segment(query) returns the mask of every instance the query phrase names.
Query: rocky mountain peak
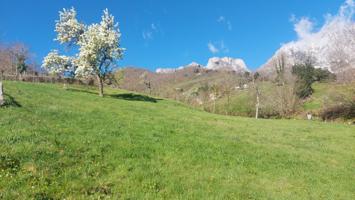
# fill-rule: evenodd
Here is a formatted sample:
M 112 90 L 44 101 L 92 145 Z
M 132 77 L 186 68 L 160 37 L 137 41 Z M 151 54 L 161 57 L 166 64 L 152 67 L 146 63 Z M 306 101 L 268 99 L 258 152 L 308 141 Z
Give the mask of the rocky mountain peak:
M 210 58 L 206 67 L 207 69 L 214 70 L 224 70 L 229 71 L 242 72 L 249 71 L 246 65 L 243 60 L 238 58 L 224 57 L 221 58 L 217 57 L 212 57 L 214 58 Z

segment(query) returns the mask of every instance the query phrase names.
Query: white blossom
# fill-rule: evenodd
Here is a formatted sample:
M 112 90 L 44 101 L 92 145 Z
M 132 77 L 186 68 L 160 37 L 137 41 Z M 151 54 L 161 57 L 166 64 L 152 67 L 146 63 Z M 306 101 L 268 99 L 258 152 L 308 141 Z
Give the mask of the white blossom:
M 79 53 L 77 57 L 74 62 L 77 67 L 76 73 L 81 76 L 85 75 L 89 73 L 98 75 L 103 76 L 106 74 L 108 69 L 113 62 L 117 59 L 121 59 L 124 49 L 119 47 L 120 45 L 120 38 L 121 34 L 116 24 L 114 24 L 114 17 L 108 13 L 107 8 L 103 14 L 101 24 L 93 24 L 88 27 L 86 31 L 82 34 L 78 43 L 79 49 Z
M 80 36 L 85 30 L 85 25 L 78 22 L 76 18 L 77 13 L 76 12 L 74 8 L 68 9 L 70 10 L 65 9 L 64 10 L 59 12 L 60 19 L 56 21 L 56 25 L 55 30 L 58 34 L 56 40 L 60 42 L 61 44 L 66 43 L 70 44 L 75 43 L 79 40 Z
M 52 51 L 44 58 L 43 65 L 44 68 L 53 73 L 61 73 L 66 71 L 70 66 L 73 71 L 75 67 L 75 76 L 83 77 L 95 75 L 99 80 L 101 91 L 100 95 L 102 96 L 103 81 L 106 75 L 112 71 L 115 66 L 115 61 L 122 58 L 124 49 L 120 47 L 120 40 L 121 34 L 117 24 L 115 24 L 113 16 L 109 14 L 107 9 L 104 10 L 100 23 L 95 23 L 91 25 L 87 26 L 79 22 L 76 18 L 77 13 L 74 8 L 68 10 L 64 9 L 60 13 L 59 11 L 60 19 L 56 21 L 56 26 L 55 30 L 58 34 L 56 40 L 63 44 L 68 44 L 69 46 L 76 45 L 79 51 L 74 57 L 59 56 L 58 51 Z
M 57 50 L 53 50 L 44 58 L 42 66 L 44 68 L 49 72 L 53 74 L 56 74 L 63 73 L 67 70 L 72 66 L 71 62 L 71 58 L 66 56 L 60 55 L 59 55 Z

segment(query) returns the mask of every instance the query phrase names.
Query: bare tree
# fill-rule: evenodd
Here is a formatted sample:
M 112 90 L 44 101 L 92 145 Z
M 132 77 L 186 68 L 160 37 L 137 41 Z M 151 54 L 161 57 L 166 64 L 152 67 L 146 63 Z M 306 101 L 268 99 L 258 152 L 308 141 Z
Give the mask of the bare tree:
M 284 53 L 280 53 L 276 58 L 276 60 L 274 60 L 274 65 L 276 73 L 276 81 L 278 85 L 284 85 L 285 83 L 285 73 L 286 61 L 286 57 Z
M 25 44 L 21 43 L 15 43 L 13 44 L 8 45 L 2 44 L 0 44 L 0 72 L 3 77 L 4 72 L 5 73 L 10 74 L 14 74 L 17 76 L 27 71 L 28 67 L 27 62 L 30 57 L 29 51 L 27 46 Z
M 236 81 L 237 77 L 235 73 L 233 72 L 225 72 L 227 73 L 223 74 L 224 78 L 220 84 L 221 84 L 221 92 L 223 96 L 227 98 L 227 100 L 225 108 L 225 112 L 227 115 L 230 114 L 231 104 L 231 99 L 233 92 L 235 89 Z
M 197 88 L 196 94 L 198 97 L 199 104 L 202 105 L 204 110 L 208 110 L 207 108 L 207 104 L 210 98 L 209 89 L 209 85 L 206 83 L 203 84 Z
M 210 99 L 213 103 L 213 113 L 217 112 L 216 111 L 216 101 L 222 96 L 221 93 L 221 89 L 219 85 L 215 84 L 211 86 L 210 89 L 211 93 L 210 94 Z
M 21 75 L 26 71 L 28 67 L 26 63 L 26 62 L 29 57 L 29 50 L 27 46 L 25 44 L 21 43 L 16 43 L 12 45 L 11 45 L 10 49 L 13 61 L 13 65 L 15 69 L 15 73 L 18 78 L 21 78 Z
M 142 80 L 143 84 L 144 84 L 146 89 L 148 89 L 150 96 L 152 91 L 152 87 L 151 78 L 150 80 L 149 76 L 147 72 L 144 72 L 140 77 Z
M 0 69 L 1 77 L 3 77 L 3 74 L 6 73 L 10 73 L 12 70 L 12 68 L 11 68 L 13 64 L 12 61 L 11 52 L 9 50 L 8 46 L 4 44 L 0 44 Z

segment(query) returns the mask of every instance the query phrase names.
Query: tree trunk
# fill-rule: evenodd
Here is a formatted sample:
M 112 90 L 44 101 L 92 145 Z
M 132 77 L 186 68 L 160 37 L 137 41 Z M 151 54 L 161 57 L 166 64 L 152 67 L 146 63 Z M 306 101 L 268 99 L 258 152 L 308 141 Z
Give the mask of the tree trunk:
M 99 89 L 99 96 L 102 97 L 103 97 L 103 81 L 102 77 L 98 76 L 97 77 Z
M 260 102 L 259 97 L 259 90 L 257 85 L 256 88 L 256 109 L 255 118 L 258 119 L 259 111 Z
M 0 106 L 4 105 L 5 103 L 3 92 L 3 85 L 1 81 L 0 82 Z

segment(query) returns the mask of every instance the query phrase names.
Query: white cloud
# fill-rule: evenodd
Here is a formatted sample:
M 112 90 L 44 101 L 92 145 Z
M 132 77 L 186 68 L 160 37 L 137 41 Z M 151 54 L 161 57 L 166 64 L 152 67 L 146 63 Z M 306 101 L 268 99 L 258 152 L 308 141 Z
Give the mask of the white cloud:
M 290 22 L 295 23 L 296 23 L 297 19 L 295 15 L 296 14 L 291 14 L 290 18 L 289 19 Z
M 331 70 L 341 69 L 334 63 L 338 63 L 342 60 L 346 63 L 351 62 L 350 67 L 355 66 L 355 40 L 354 36 L 355 32 L 355 5 L 354 0 L 346 0 L 340 7 L 337 14 L 324 14 L 325 23 L 315 29 L 314 22 L 307 17 L 298 18 L 291 14 L 290 20 L 294 25 L 294 29 L 298 36 L 296 40 L 281 45 L 283 46 L 277 52 L 283 52 L 290 55 L 290 63 L 294 62 L 298 58 L 292 56 L 297 56 L 297 52 L 305 52 L 312 55 L 317 62 L 317 66 Z
M 229 31 L 233 30 L 232 29 L 232 23 L 228 20 L 227 19 L 225 16 L 220 16 L 217 18 L 217 22 L 221 24 L 226 26 Z
M 144 40 L 152 40 L 154 37 L 154 35 L 160 32 L 159 27 L 159 26 L 154 23 L 151 23 L 149 27 L 149 28 L 146 29 L 142 31 L 142 36 Z
M 336 23 L 336 24 L 353 23 L 355 19 L 354 20 L 355 10 L 355 4 L 354 0 L 345 0 L 345 2 L 341 5 L 337 14 L 333 15 L 328 13 L 324 15 L 325 21 L 325 22 L 318 32 L 315 31 L 314 28 L 315 23 L 307 17 L 305 17 L 297 18 L 293 13 L 290 17 L 290 21 L 295 24 L 294 25 L 294 29 L 298 36 L 298 40 L 301 40 L 316 34 Z
M 207 44 L 207 45 L 210 52 L 214 54 L 215 54 L 219 52 L 219 50 L 215 45 L 210 42 Z
M 153 39 L 153 33 L 150 31 L 143 31 L 142 34 L 143 39 L 145 40 L 149 40 Z
M 340 7 L 339 13 L 339 17 L 346 18 L 344 19 L 350 20 L 354 17 L 355 9 L 355 4 L 353 0 L 346 0 L 344 4 Z
M 223 40 L 222 41 L 214 42 L 215 43 L 209 42 L 207 45 L 210 52 L 214 54 L 222 52 L 223 53 L 228 53 L 229 51 L 228 47 L 225 44 Z
M 297 34 L 298 38 L 298 42 L 299 41 L 309 38 L 311 39 L 318 38 L 317 35 L 318 34 L 326 29 L 330 29 L 328 27 L 332 26 L 337 27 L 333 24 L 350 24 L 354 23 L 355 8 L 355 4 L 354 0 L 345 0 L 345 2 L 341 5 L 337 14 L 333 15 L 328 13 L 324 15 L 325 21 L 325 22 L 321 28 L 317 31 L 314 30 L 315 23 L 307 17 L 304 17 L 298 18 L 293 14 L 291 15 L 290 20 L 294 25 L 294 29 Z M 313 42 L 317 43 L 317 40 Z
M 227 46 L 225 44 L 223 40 L 219 42 L 220 48 L 222 52 L 227 53 L 229 52 L 229 50 Z
M 295 19 L 295 17 L 293 17 L 293 21 L 295 22 L 294 27 L 294 29 L 300 39 L 309 37 L 313 32 L 314 24 L 309 18 L 305 17 L 303 17 L 299 20 Z

